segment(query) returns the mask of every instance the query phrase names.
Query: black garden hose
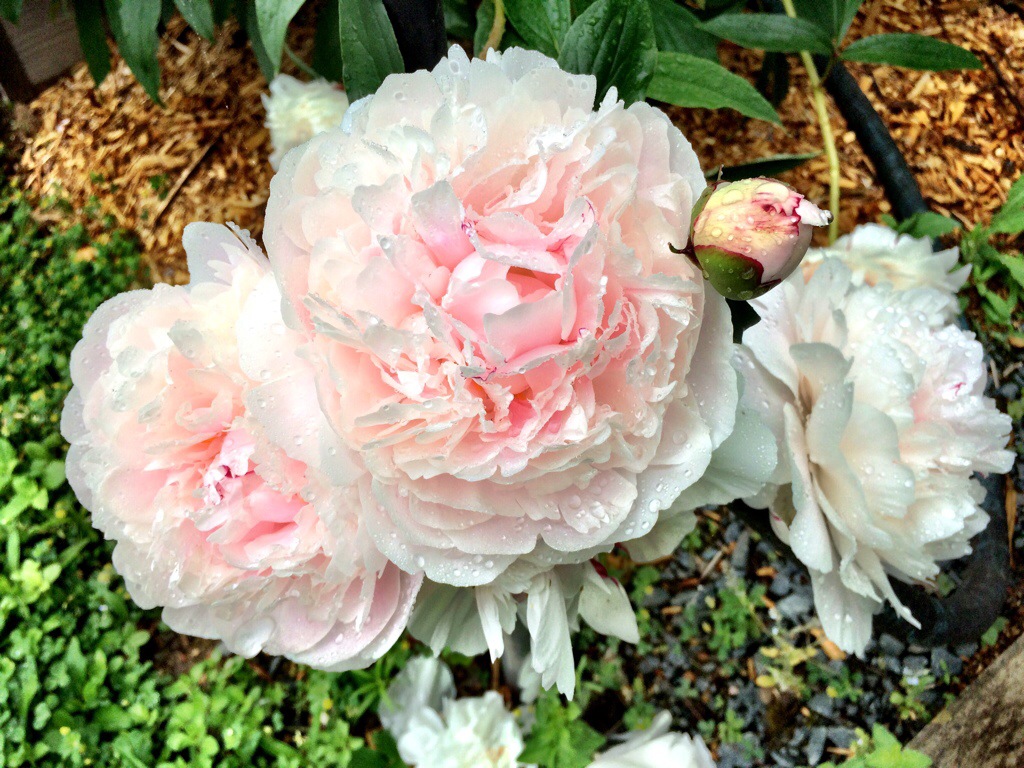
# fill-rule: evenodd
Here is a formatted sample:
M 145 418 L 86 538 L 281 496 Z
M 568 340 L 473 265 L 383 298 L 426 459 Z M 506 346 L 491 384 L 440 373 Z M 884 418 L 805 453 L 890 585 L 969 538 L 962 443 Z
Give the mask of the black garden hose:
M 431 70 L 447 54 L 447 38 L 442 0 L 383 0 L 387 12 L 395 33 L 407 72 L 412 72 L 422 69 Z

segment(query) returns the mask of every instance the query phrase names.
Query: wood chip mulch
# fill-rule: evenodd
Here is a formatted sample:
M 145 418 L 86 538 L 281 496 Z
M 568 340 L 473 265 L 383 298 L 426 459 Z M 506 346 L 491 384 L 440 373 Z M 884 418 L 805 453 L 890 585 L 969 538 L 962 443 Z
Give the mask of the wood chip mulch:
M 267 87 L 250 51 L 230 27 L 213 44 L 203 41 L 178 20 L 172 22 L 160 48 L 166 109 L 152 103 L 119 59 L 109 79 L 97 91 L 84 66 L 42 94 L 31 106 L 39 127 L 20 160 L 25 184 L 40 196 L 57 192 L 83 212 L 93 198 L 123 226 L 138 232 L 155 279 L 177 282 L 187 279 L 180 239 L 185 223 L 198 220 L 233 221 L 259 235 L 271 172 L 266 159 L 270 149 L 259 96 Z M 973 0 L 868 0 L 851 31 L 850 40 L 880 32 L 915 31 L 964 45 L 981 57 L 987 68 L 969 72 L 923 73 L 883 66 L 849 65 L 852 72 L 890 128 L 934 209 L 968 223 L 986 219 L 1001 205 L 1010 184 L 1024 166 L 1024 9 L 1012 0 L 991 4 Z M 776 154 L 820 151 L 820 133 L 806 90 L 806 76 L 797 58 L 791 57 L 792 87 L 780 108 L 783 127 L 741 118 L 731 111 L 673 110 L 673 116 L 693 144 L 705 167 L 734 164 Z M 853 135 L 833 105 L 831 112 L 843 163 L 841 231 L 848 231 L 858 222 L 877 220 L 890 207 Z M 823 154 L 783 177 L 820 204 L 827 202 L 827 163 Z M 760 65 L 761 54 L 723 46 L 725 64 L 753 78 Z M 293 48 L 301 49 L 311 30 L 299 28 Z

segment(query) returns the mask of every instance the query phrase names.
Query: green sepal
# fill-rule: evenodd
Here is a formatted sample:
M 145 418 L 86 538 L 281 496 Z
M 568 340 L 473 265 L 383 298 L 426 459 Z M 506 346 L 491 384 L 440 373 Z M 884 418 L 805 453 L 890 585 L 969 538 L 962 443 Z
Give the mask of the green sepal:
M 763 266 L 752 258 L 712 246 L 699 246 L 695 248 L 696 258 L 706 278 L 716 290 L 727 299 L 747 301 L 765 293 L 777 284 L 778 280 L 762 284 Z

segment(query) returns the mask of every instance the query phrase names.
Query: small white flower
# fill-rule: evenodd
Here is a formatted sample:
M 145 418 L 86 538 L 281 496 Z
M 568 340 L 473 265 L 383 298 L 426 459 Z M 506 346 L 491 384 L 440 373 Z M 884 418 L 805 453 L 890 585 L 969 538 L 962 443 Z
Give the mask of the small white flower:
M 852 271 L 854 285 L 887 283 L 898 289 L 929 287 L 954 295 L 966 281 L 971 269 L 969 265 L 956 269 L 960 251 L 956 248 L 934 253 L 930 239 L 901 235 L 885 226 L 874 224 L 866 224 L 856 227 L 851 233 L 840 238 L 830 247 L 810 250 L 802 263 L 806 278 L 828 258 L 837 258 Z
M 544 689 L 554 686 L 571 698 L 575 683 L 575 666 L 570 633 L 578 630 L 580 617 L 597 631 L 635 644 L 639 638 L 635 612 L 622 586 L 602 573 L 591 562 L 553 567 L 537 562 L 522 560 L 512 566 L 491 585 L 473 588 L 454 587 L 428 582 L 410 625 L 410 633 L 439 653 L 445 647 L 470 656 L 489 650 L 493 659 L 503 656 L 507 636 L 513 632 L 518 621 L 527 629 L 530 639 L 530 652 L 524 664 L 530 669 L 526 676 L 538 675 Z
M 779 442 L 779 464 L 773 483 L 749 503 L 770 509 L 773 527 L 810 571 L 818 614 L 829 637 L 846 651 L 861 653 L 870 639 L 872 615 L 888 600 L 907 621 L 915 621 L 890 586 L 890 576 L 909 582 L 926 582 L 939 575 L 938 562 L 968 554 L 972 537 L 986 526 L 988 517 L 978 504 L 983 494 L 972 472 L 1006 472 L 1012 465 L 1012 454 L 1004 449 L 1011 423 L 984 394 L 987 377 L 981 346 L 971 334 L 945 323 L 956 307 L 952 295 L 928 287 L 898 291 L 887 283 L 855 285 L 850 270 L 838 259 L 826 259 L 806 284 L 799 274 L 753 304 L 763 321 L 747 331 L 738 353 L 746 384 L 743 401 L 760 414 Z
M 270 95 L 263 95 L 262 100 L 267 113 L 266 125 L 271 135 L 273 151 L 270 157 L 270 165 L 277 170 L 283 157 L 289 150 L 306 142 L 315 135 L 340 125 L 349 103 L 346 93 L 338 86 L 325 80 L 304 82 L 285 74 L 278 74 L 270 84 Z
M 419 657 L 410 660 L 392 682 L 385 698 L 381 703 L 378 712 L 381 722 L 397 739 L 408 732 L 412 718 L 424 709 L 441 711 L 444 701 L 455 697 L 455 687 L 451 672 L 445 664 L 433 657 Z
M 417 768 L 517 768 L 519 764 L 517 759 L 524 747 L 523 737 L 514 717 L 506 708 L 500 695 L 492 690 L 480 697 L 470 697 L 445 701 L 441 712 L 425 708 L 412 717 L 408 730 L 398 741 L 399 753 L 403 760 Z
M 598 755 L 588 768 L 716 768 L 710 753 L 700 738 L 668 731 L 672 717 L 666 712 L 661 712 L 655 718 L 650 728 L 630 734 L 621 744 Z
M 418 768 L 518 768 L 517 758 L 524 748 L 522 732 L 514 717 L 506 708 L 500 695 L 492 691 L 481 697 L 456 698 L 451 672 L 442 662 L 432 658 L 420 658 L 413 660 L 396 676 L 378 713 L 382 722 L 396 739 L 400 755 L 404 761 Z

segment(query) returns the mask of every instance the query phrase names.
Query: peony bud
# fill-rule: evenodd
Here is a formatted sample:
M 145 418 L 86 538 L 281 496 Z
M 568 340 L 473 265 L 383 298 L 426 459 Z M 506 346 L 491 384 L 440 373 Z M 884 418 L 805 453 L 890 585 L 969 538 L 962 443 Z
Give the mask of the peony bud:
M 753 178 L 734 182 L 718 182 L 708 187 L 693 209 L 691 240 L 692 252 L 712 286 L 728 299 L 748 300 L 766 292 L 794 271 L 809 248 L 813 227 L 828 225 L 832 214 L 820 209 L 785 183 L 766 178 Z

